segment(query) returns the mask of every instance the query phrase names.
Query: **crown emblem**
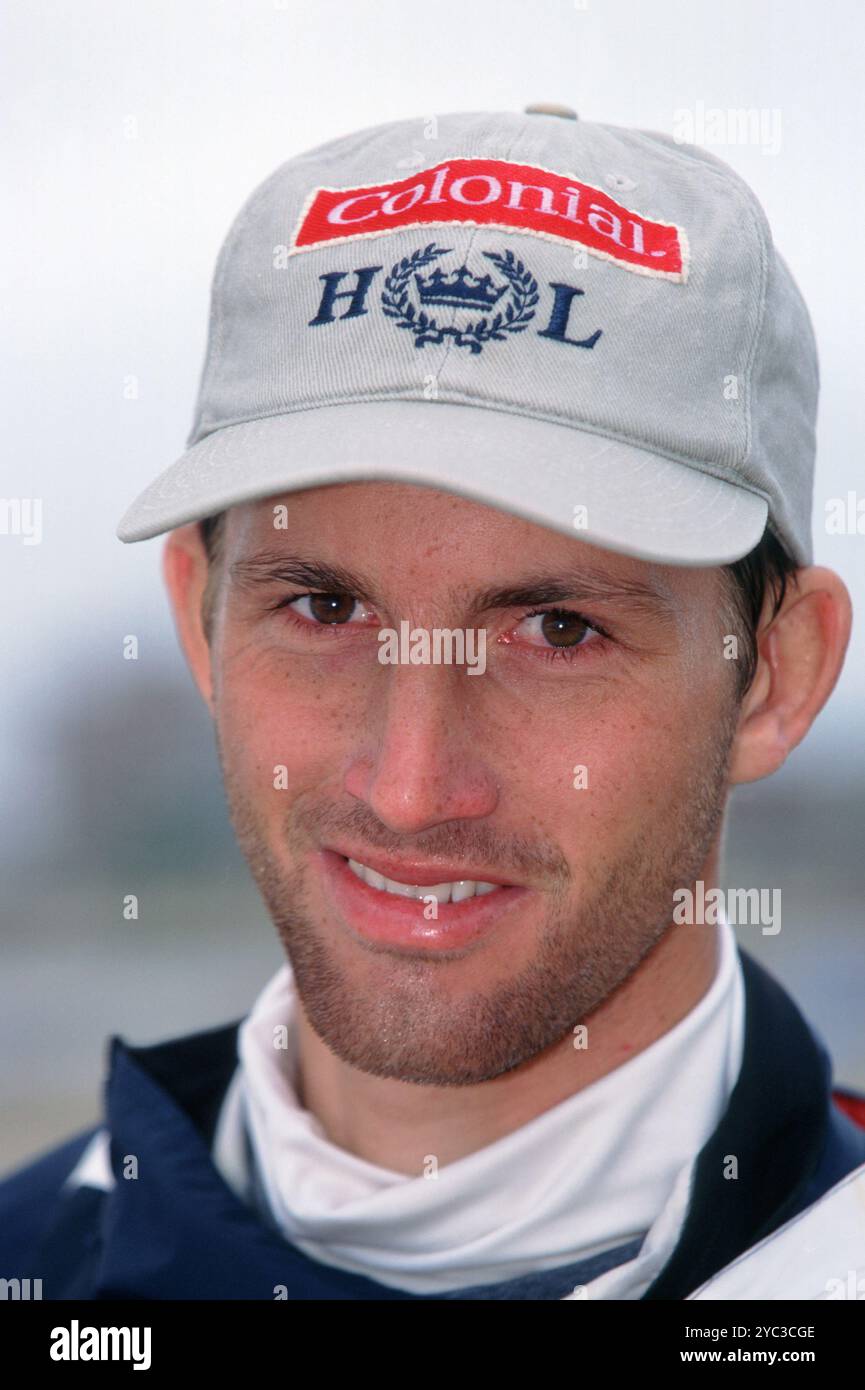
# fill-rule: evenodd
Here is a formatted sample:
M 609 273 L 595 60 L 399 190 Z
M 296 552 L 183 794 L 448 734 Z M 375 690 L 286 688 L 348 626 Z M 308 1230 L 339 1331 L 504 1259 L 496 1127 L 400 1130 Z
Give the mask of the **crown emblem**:
M 477 356 L 487 342 L 504 340 L 507 334 L 522 333 L 532 319 L 539 296 L 537 281 L 509 247 L 501 253 L 485 250 L 481 254 L 494 265 L 506 283 L 496 285 L 489 274 L 479 277 L 471 274 L 465 264 L 447 274 L 436 268 L 428 277 L 419 273 L 423 267 L 449 253 L 453 249 L 430 242 L 394 264 L 385 282 L 381 300 L 383 312 L 396 321 L 396 327 L 413 333 L 415 346 L 422 349 L 426 344 L 442 344 L 447 338 Z M 466 322 L 441 324 L 426 307 L 434 305 L 482 311 L 480 316 Z M 410 290 L 413 281 L 419 295 L 420 308 L 413 302 Z
M 428 277 L 414 275 L 421 304 L 484 310 L 492 308 L 507 290 L 508 286 L 494 286 L 490 274 L 479 278 L 470 273 L 464 263 L 458 270 L 445 274 L 438 268 Z

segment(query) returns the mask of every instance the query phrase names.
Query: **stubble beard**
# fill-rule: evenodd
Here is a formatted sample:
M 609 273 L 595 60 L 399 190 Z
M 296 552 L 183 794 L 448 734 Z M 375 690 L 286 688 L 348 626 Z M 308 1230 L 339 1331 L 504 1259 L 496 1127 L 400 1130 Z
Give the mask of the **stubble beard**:
M 545 845 L 546 861 L 559 867 L 561 888 L 551 892 L 549 909 L 533 960 L 508 981 L 462 993 L 440 987 L 437 971 L 454 970 L 451 961 L 386 954 L 378 988 L 363 984 L 378 973 L 365 968 L 355 974 L 343 966 L 311 908 L 303 868 L 289 866 L 272 845 L 268 828 L 216 735 L 228 804 L 238 841 L 285 950 L 303 1010 L 314 1031 L 340 1059 L 366 1073 L 422 1085 L 445 1086 L 475 1085 L 512 1070 L 563 1039 L 628 979 L 668 930 L 682 930 L 671 925 L 674 890 L 694 885 L 722 823 L 727 790 L 727 772 L 736 719 L 726 718 L 719 738 L 682 787 L 665 798 L 665 810 L 635 832 L 624 856 L 602 871 L 587 853 L 584 886 L 576 909 L 570 892 L 571 872 L 559 853 Z M 286 825 L 278 848 L 309 841 L 308 833 L 293 831 L 293 824 L 353 827 L 360 840 L 374 818 L 359 803 L 335 816 L 332 807 L 305 808 L 305 818 Z M 441 836 L 411 847 L 431 854 L 446 848 Z M 448 846 L 458 843 L 458 826 L 448 827 Z M 472 843 L 475 827 L 467 824 L 464 842 Z

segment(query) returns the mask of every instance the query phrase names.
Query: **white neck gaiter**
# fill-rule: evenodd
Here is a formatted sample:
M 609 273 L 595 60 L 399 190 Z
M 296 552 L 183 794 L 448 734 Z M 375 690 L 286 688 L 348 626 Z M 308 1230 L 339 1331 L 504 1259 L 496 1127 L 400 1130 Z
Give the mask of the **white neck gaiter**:
M 661 1038 L 605 1076 L 494 1143 L 439 1169 L 435 1178 L 394 1173 L 363 1160 L 330 1142 L 315 1117 L 300 1106 L 295 1090 L 297 1002 L 291 966 L 283 965 L 267 984 L 238 1031 L 239 1066 L 223 1105 L 213 1159 L 234 1189 L 250 1201 L 251 1182 L 244 1163 L 243 1124 L 247 1126 L 271 1216 L 286 1239 L 314 1259 L 414 1293 L 436 1293 L 509 1279 L 531 1271 L 558 1268 L 647 1234 L 653 1271 L 676 1243 L 687 1205 L 688 1181 L 684 1173 L 720 1121 L 741 1067 L 744 1023 L 744 987 L 733 929 L 724 921 L 719 927 L 720 962 L 712 985 L 692 1011 Z M 638 1297 L 651 1280 L 637 1257 L 611 1282 L 619 1298 Z M 274 1027 L 287 1025 L 289 1048 L 274 1048 Z

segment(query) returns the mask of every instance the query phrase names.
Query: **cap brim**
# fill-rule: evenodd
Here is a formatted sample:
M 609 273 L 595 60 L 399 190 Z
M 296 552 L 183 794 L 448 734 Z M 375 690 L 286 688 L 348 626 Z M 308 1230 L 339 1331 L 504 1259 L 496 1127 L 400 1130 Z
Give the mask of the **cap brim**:
M 432 487 L 492 506 L 606 549 L 654 562 L 695 566 L 722 565 L 743 557 L 760 542 L 769 506 L 763 495 L 704 471 L 623 442 L 561 424 L 476 405 L 410 400 L 385 400 L 322 406 L 220 428 L 199 441 L 139 495 L 118 524 L 117 535 L 124 543 L 143 540 L 241 503 L 312 487 L 359 481 L 394 481 Z

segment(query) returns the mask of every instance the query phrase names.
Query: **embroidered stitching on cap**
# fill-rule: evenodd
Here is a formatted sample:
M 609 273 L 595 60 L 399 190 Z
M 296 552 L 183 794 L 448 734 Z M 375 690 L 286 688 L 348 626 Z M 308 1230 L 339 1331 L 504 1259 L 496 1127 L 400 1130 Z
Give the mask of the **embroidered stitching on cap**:
M 289 255 L 326 245 L 370 238 L 401 230 L 461 224 L 539 236 L 563 244 L 579 244 L 590 254 L 618 263 L 630 271 L 680 283 L 687 281 L 689 253 L 685 230 L 674 224 L 647 219 L 594 186 L 541 167 L 500 159 L 452 159 L 400 180 L 381 184 L 339 188 L 317 187 L 306 199 L 289 246 Z M 483 196 L 469 196 L 468 188 L 485 191 Z M 530 195 L 534 206 L 524 206 L 524 195 Z

